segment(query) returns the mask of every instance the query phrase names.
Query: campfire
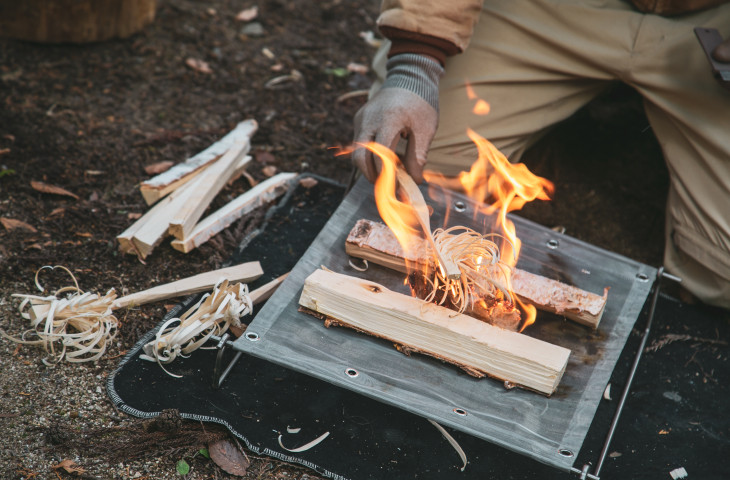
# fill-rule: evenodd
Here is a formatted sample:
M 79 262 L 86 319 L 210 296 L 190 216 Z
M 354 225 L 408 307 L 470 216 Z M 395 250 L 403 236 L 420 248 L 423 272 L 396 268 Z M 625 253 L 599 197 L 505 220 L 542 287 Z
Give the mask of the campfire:
M 407 256 L 422 246 L 412 240 L 413 235 L 425 234 L 430 247 L 432 261 L 419 266 L 406 263 L 408 274 L 407 281 L 415 295 L 422 299 L 452 308 L 460 313 L 466 312 L 484 319 L 511 317 L 513 323 L 520 323 L 520 311 L 525 313 L 522 329 L 534 322 L 537 309 L 515 297 L 512 286 L 512 275 L 519 256 L 521 242 L 516 234 L 514 224 L 507 217 L 507 213 L 521 208 L 526 203 L 535 199 L 548 200 L 553 188 L 552 183 L 531 173 L 524 164 L 511 164 L 496 147 L 470 129 L 467 133 L 477 147 L 479 156 L 469 172 L 464 172 L 458 177 L 459 185 L 468 195 L 482 206 L 475 214 L 483 213 L 495 219 L 490 231 L 481 233 L 464 226 L 437 229 L 431 232 L 422 218 L 427 207 L 420 194 L 402 193 L 418 191 L 393 151 L 372 142 L 365 146 L 381 159 L 382 170 L 375 184 L 375 200 L 381 217 L 394 234 Z M 427 172 L 429 183 L 444 186 L 454 186 L 452 182 L 433 172 Z M 455 276 L 448 273 L 447 265 L 456 265 L 458 272 Z
M 456 183 L 432 173 L 426 175 L 431 185 L 466 191 L 473 200 L 474 217 L 470 223 L 483 226 L 483 232 L 463 224 L 448 226 L 448 214 L 442 226 L 432 229 L 431 210 L 419 188 L 405 170 L 394 152 L 376 142 L 362 145 L 381 159 L 381 170 L 374 187 L 374 200 L 384 225 L 368 219 L 359 220 L 349 234 L 345 245 L 347 254 L 405 273 L 404 283 L 410 287 L 411 296 L 403 295 L 371 281 L 320 269 L 306 279 L 299 302 L 303 310 L 324 319 L 326 326 L 341 325 L 391 341 L 404 353 L 419 352 L 455 364 L 474 377 L 491 376 L 504 380 L 506 385 L 516 385 L 548 395 L 554 393 L 567 365 L 570 350 L 519 333 L 535 321 L 537 309 L 562 314 L 568 318 L 596 328 L 605 307 L 607 291 L 601 296 L 517 268 L 521 243 L 507 214 L 534 200 L 548 200 L 553 190 L 552 183 L 531 173 L 523 164 L 511 164 L 491 143 L 470 130 L 468 134 L 478 148 L 479 156 L 469 172 L 462 173 Z M 448 198 L 445 188 L 441 197 Z

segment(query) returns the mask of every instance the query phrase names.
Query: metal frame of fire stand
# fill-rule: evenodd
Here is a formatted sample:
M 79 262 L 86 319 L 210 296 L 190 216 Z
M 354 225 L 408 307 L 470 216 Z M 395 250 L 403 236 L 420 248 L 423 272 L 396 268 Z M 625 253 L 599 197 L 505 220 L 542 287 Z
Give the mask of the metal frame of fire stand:
M 641 341 L 638 347 L 621 396 L 604 441 L 603 446 L 592 473 L 591 469 L 592 463 L 585 463 L 581 469 L 571 466 L 568 471 L 580 476 L 580 479 L 600 480 L 600 474 L 617 426 L 625 406 L 627 398 L 652 327 L 657 302 L 661 288 L 661 283 L 665 279 L 681 283 L 681 279 L 665 272 L 664 267 L 660 267 L 656 272 L 648 317 Z M 245 352 L 235 347 L 235 341 L 227 333 L 220 337 L 214 336 L 210 339 L 216 343 L 217 352 L 211 381 L 213 390 L 219 388 L 240 359 Z M 224 366 L 224 359 L 230 347 L 237 350 L 233 358 Z M 254 338 L 249 333 L 248 341 L 258 341 L 258 334 L 253 334 Z

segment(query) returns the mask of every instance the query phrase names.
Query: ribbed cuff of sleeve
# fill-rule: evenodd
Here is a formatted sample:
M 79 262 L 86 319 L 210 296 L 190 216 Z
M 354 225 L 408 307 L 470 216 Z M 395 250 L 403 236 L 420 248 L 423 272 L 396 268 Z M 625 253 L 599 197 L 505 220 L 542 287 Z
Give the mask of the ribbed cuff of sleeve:
M 382 88 L 402 88 L 416 94 L 422 98 L 438 112 L 438 89 L 439 81 L 444 72 L 443 67 L 436 61 L 426 56 L 407 53 L 392 56 L 387 63 L 387 76 Z

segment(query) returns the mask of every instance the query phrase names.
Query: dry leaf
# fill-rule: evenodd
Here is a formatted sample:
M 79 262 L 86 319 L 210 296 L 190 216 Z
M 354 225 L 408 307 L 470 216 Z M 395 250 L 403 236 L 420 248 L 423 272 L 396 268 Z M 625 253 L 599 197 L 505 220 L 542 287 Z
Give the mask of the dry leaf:
M 244 170 L 242 173 L 242 174 L 246 179 L 249 183 L 251 187 L 255 187 L 258 183 L 248 172 Z
M 65 212 L 65 208 L 63 207 L 57 207 L 59 208 L 55 208 L 49 215 L 49 217 L 52 217 L 58 215 L 63 215 Z
M 147 165 L 143 168 L 148 175 L 156 175 L 166 171 L 175 163 L 171 161 L 163 161 Z
M 77 473 L 81 474 L 87 471 L 83 468 L 76 465 L 75 462 L 69 459 L 65 459 L 56 465 L 51 467 L 54 470 L 62 469 L 66 471 L 66 472 L 70 474 Z
M 268 165 L 268 166 L 263 167 L 262 172 L 265 176 L 270 177 L 274 176 L 277 172 L 278 171 L 277 167 L 272 165 Z
M 11 152 L 11 149 L 9 148 L 4 148 L 0 149 L 0 155 L 2 155 L 7 154 Z
M 211 458 L 220 468 L 231 475 L 242 476 L 246 475 L 246 469 L 250 466 L 250 461 L 240 449 L 229 440 L 224 439 L 214 443 L 209 446 L 208 451 Z
M 57 186 L 47 184 L 43 182 L 35 181 L 30 182 L 32 188 L 37 191 L 44 193 L 59 195 L 68 196 L 73 198 L 79 201 L 79 197 L 75 194 L 70 192 L 69 191 Z
M 134 212 L 130 212 L 127 214 L 127 218 L 131 220 L 135 220 L 141 218 L 143 214 Z
M 299 180 L 299 184 L 303 187 L 308 189 L 313 187 L 317 185 L 318 183 L 319 182 L 315 179 L 311 177 L 307 177 Z
M 90 233 L 86 232 L 76 232 L 75 235 L 81 237 L 87 238 L 91 238 L 94 236 Z
M 185 60 L 186 65 L 192 69 L 201 73 L 208 74 L 212 73 L 212 69 L 210 67 L 208 63 L 202 60 L 191 57 Z
M 38 232 L 34 227 L 20 220 L 9 218 L 4 217 L 0 217 L 0 221 L 6 230 L 11 231 L 16 229 L 20 229 L 28 231 L 34 233 Z
M 258 9 L 257 5 L 252 7 L 248 8 L 241 11 L 236 15 L 235 19 L 239 21 L 248 22 L 252 20 L 258 16 Z

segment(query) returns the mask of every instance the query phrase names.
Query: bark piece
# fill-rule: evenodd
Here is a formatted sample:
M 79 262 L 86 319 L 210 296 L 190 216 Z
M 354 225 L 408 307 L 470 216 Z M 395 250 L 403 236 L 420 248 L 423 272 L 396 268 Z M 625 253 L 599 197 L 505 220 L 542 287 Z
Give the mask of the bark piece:
M 514 293 L 523 301 L 533 305 L 540 310 L 562 315 L 571 320 L 593 328 L 597 328 L 606 305 L 608 290 L 608 286 L 604 291 L 602 296 L 550 279 L 515 268 L 512 280 Z M 374 263 L 406 273 L 406 261 L 422 266 L 430 262 L 429 245 L 422 239 L 413 237 L 413 246 L 408 248 L 406 253 L 388 227 L 382 223 L 361 219 L 356 224 L 349 234 L 346 243 L 346 252 L 352 256 L 365 259 Z
M 281 173 L 257 185 L 227 204 L 198 223 L 190 234 L 186 238 L 173 240 L 171 245 L 177 250 L 186 253 L 191 251 L 199 246 L 243 216 L 257 208 L 275 199 L 287 190 L 288 181 L 297 175 L 293 173 Z
M 434 304 L 394 292 L 374 282 L 318 269 L 306 279 L 299 303 L 305 309 L 327 317 L 326 325 L 343 325 L 397 343 L 403 350 L 423 353 L 459 366 L 471 375 L 478 377 L 486 375 L 548 395 L 555 391 L 566 368 L 570 350 L 521 334 L 505 330 Z
M 243 141 L 250 145 L 250 139 L 259 126 L 255 120 L 249 119 L 238 124 L 233 130 L 216 142 L 194 156 L 162 173 L 140 184 L 140 190 L 146 202 L 151 205 L 193 178 L 203 169 L 222 156 L 234 143 Z M 245 151 L 248 152 L 249 146 Z

